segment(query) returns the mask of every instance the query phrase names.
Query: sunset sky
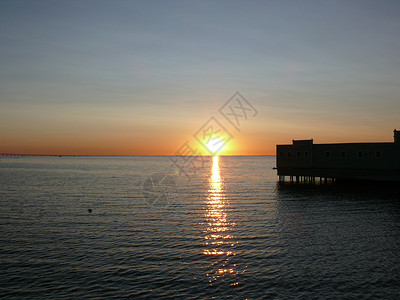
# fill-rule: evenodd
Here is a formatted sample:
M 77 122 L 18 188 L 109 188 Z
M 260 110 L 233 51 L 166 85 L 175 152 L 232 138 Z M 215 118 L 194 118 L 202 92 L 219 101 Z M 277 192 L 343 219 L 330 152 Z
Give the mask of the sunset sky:
M 249 155 L 275 154 L 275 145 L 297 139 L 314 138 L 314 142 L 393 141 L 393 129 L 400 126 L 400 1 L 0 1 L 0 152 L 105 155 L 172 155 L 187 141 L 200 149 L 193 136 L 213 115 L 234 137 L 220 154 Z M 218 111 L 237 90 L 256 109 L 257 115 L 243 122 L 238 132 Z

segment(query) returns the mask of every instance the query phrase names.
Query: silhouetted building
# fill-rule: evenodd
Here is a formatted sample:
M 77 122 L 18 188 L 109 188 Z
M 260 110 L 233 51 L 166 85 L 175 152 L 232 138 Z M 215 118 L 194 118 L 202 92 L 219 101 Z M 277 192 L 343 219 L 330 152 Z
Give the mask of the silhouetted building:
M 281 180 L 288 176 L 293 180 L 305 179 L 313 181 L 316 177 L 323 178 L 330 178 L 336 180 L 365 180 L 388 181 L 400 181 L 400 131 L 394 130 L 394 142 L 372 143 L 348 143 L 326 144 L 314 144 L 312 140 L 293 140 L 292 145 L 277 145 L 277 151 L 276 155 L 277 163 L 277 170 Z

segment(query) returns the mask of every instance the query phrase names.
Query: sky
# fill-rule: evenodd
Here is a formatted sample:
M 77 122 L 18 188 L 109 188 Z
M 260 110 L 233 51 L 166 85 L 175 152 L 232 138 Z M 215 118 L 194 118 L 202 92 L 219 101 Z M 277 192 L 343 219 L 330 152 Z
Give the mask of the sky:
M 103 1 L 0 1 L 0 153 L 25 153 L 95 155 L 176 155 L 185 144 L 204 154 L 204 140 L 193 137 L 213 116 L 232 138 L 219 153 L 227 155 L 274 155 L 276 144 L 291 143 L 292 139 L 314 138 L 314 142 L 360 142 L 393 141 L 393 128 L 400 128 L 400 1 Z M 254 109 L 246 118 L 241 118 L 239 131 L 218 111 L 237 91 Z

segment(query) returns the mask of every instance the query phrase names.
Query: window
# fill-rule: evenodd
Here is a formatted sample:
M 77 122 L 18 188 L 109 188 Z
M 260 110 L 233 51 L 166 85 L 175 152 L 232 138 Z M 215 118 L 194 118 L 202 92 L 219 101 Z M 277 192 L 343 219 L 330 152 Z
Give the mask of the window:
M 287 155 L 288 158 L 292 157 L 291 156 L 291 152 L 288 152 Z
M 358 151 L 357 156 L 357 158 L 361 159 L 362 157 L 363 159 L 363 152 L 362 151 Z
M 297 152 L 296 155 L 297 158 L 300 158 L 301 156 L 301 152 Z
M 326 159 L 330 158 L 331 154 L 330 151 L 326 151 L 325 154 L 325 158 L 328 158 Z
M 341 158 L 344 159 L 346 158 L 346 153 L 347 152 L 343 151 L 341 153 Z
M 309 157 L 309 152 L 307 151 L 304 152 L 304 157 L 307 158 Z
M 381 157 L 381 151 L 376 151 L 376 155 L 375 155 L 377 159 L 380 159 Z

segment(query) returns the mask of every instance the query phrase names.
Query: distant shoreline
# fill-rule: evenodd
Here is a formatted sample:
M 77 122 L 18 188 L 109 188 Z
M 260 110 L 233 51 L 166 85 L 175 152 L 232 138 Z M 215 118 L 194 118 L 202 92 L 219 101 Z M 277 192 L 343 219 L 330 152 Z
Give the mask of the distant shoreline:
M 4 155 L 0 154 L 1 159 L 2 158 L 9 157 L 60 157 L 58 158 L 67 157 L 166 157 L 187 156 L 191 156 L 189 155 L 80 155 L 70 154 L 66 155 L 60 154 L 62 155 L 50 154 L 16 154 Z M 253 157 L 258 156 L 256 157 L 263 156 L 276 156 L 275 154 L 267 155 L 269 154 L 261 155 L 218 155 L 216 156 L 237 157 Z M 214 155 L 194 155 L 195 157 L 199 157 L 203 156 L 207 157 L 211 157 Z

